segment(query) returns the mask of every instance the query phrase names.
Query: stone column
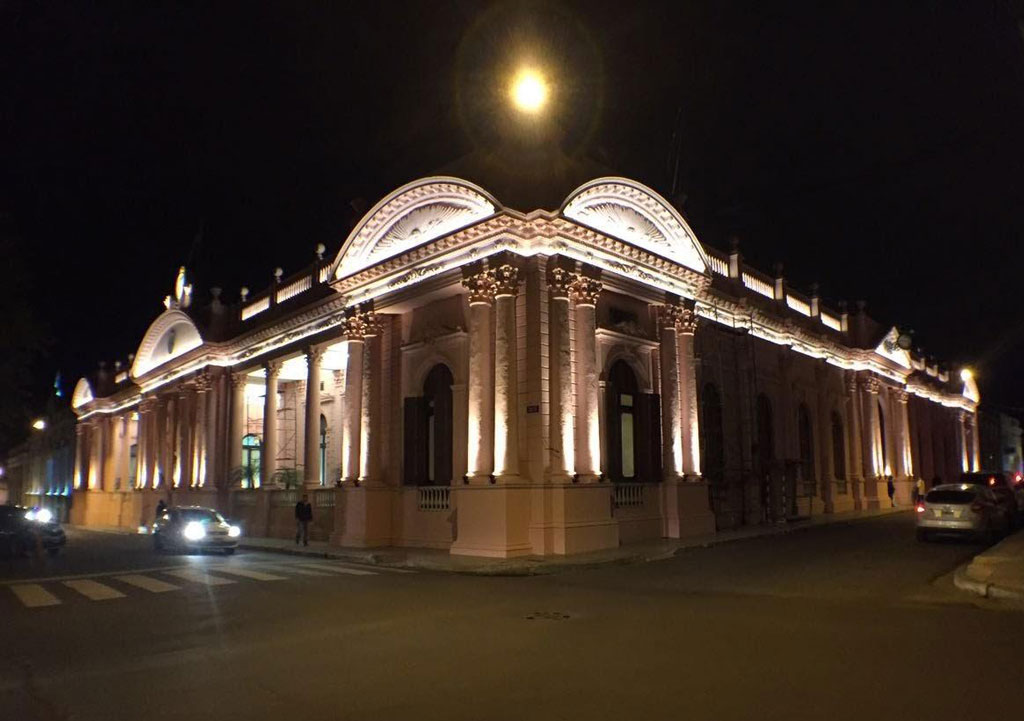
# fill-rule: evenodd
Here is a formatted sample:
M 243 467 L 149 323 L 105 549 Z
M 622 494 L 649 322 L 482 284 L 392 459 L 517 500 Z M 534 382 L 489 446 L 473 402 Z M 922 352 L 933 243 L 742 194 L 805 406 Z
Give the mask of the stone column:
M 494 471 L 494 451 L 493 447 L 494 431 L 494 391 L 492 383 L 491 314 L 495 291 L 494 272 L 482 269 L 463 278 L 463 284 L 469 291 L 470 316 L 469 321 L 469 353 L 467 395 L 468 421 L 467 476 L 470 482 L 489 481 Z
M 154 398 L 143 398 L 139 405 L 139 416 L 137 430 L 137 438 L 136 487 L 143 490 L 153 483 L 152 442 L 151 428 L 154 421 L 153 413 L 156 402 Z
M 361 454 L 359 480 L 361 484 L 382 485 L 380 474 L 380 399 L 381 336 L 383 332 L 383 320 L 374 313 L 368 313 L 365 320 L 362 378 L 361 421 L 361 435 L 360 444 Z
M 868 377 L 863 380 L 861 391 L 864 409 L 865 430 L 863 435 L 864 451 L 864 475 L 865 495 L 868 501 L 868 507 L 878 508 L 882 500 L 887 500 L 886 484 L 881 454 L 884 440 L 881 436 L 879 398 L 880 385 L 877 379 Z
M 102 472 L 104 460 L 104 425 L 102 419 L 96 418 L 91 421 L 90 433 L 91 447 L 89 466 L 88 487 L 90 491 L 97 490 L 102 490 Z
M 575 471 L 574 410 L 572 400 L 572 374 L 569 308 L 570 304 L 569 296 L 573 275 L 566 269 L 552 265 L 548 271 L 547 283 L 550 301 L 549 310 L 549 392 L 550 412 L 549 416 L 550 478 L 555 481 L 568 482 Z
M 207 473 L 209 468 L 208 459 L 209 449 L 207 445 L 207 439 L 208 407 L 211 397 L 210 391 L 212 386 L 210 378 L 206 375 L 200 375 L 195 382 L 194 405 L 194 420 L 192 426 L 191 453 L 191 486 L 199 488 L 205 486 Z
M 280 361 L 273 360 L 264 363 L 265 381 L 266 385 L 265 389 L 263 427 L 263 445 L 261 454 L 262 468 L 260 483 L 266 488 L 270 489 L 277 467 L 278 437 L 277 420 L 278 400 L 277 396 L 278 386 L 278 379 L 281 368 Z
M 203 437 L 204 467 L 202 474 L 204 484 L 213 486 L 220 490 L 228 488 L 227 470 L 224 466 L 223 455 L 225 436 L 227 425 L 224 421 L 223 396 L 226 385 L 223 375 L 212 376 L 207 374 L 209 389 L 205 396 L 205 413 L 204 418 L 205 432 Z
M 683 454 L 682 415 L 680 399 L 678 326 L 683 322 L 684 310 L 677 299 L 673 299 L 666 305 L 661 307 L 660 346 L 662 434 L 663 468 L 663 476 L 665 481 L 677 480 L 683 476 Z
M 243 438 L 247 433 L 246 403 L 245 390 L 247 383 L 247 376 L 241 372 L 236 372 L 231 374 L 231 416 L 228 428 L 229 436 L 229 451 L 230 455 L 228 473 L 229 478 L 240 486 L 243 480 L 242 470 L 243 462 Z
M 495 268 L 495 347 L 494 351 L 495 373 L 494 404 L 494 472 L 499 481 L 517 480 L 519 472 L 518 421 L 517 337 L 516 328 L 516 297 L 519 279 L 518 267 L 507 263 Z
M 683 472 L 687 479 L 693 480 L 701 476 L 699 424 L 699 415 L 697 401 L 695 352 L 694 351 L 694 336 L 697 324 L 694 301 L 690 300 L 683 300 L 683 310 L 678 328 L 678 361 L 679 367 L 681 427 L 683 452 Z
M 571 297 L 575 304 L 576 381 L 576 478 L 582 482 L 598 481 L 601 476 L 601 466 L 598 386 L 599 376 L 596 347 L 596 304 L 601 288 L 599 279 L 580 275 L 571 286 Z
M 86 432 L 86 421 L 77 421 L 75 428 L 76 444 L 73 477 L 73 489 L 78 490 L 83 487 L 83 482 L 87 476 L 87 468 L 85 464 L 86 452 L 85 445 L 87 441 Z
M 853 496 L 855 510 L 862 510 L 863 475 L 862 444 L 862 422 L 861 405 L 856 375 L 850 371 L 846 377 L 847 407 L 848 411 L 846 424 L 847 436 L 846 444 L 849 449 L 847 472 Z
M 319 447 L 320 431 L 320 399 L 321 395 L 320 386 L 320 367 L 324 349 L 317 347 L 306 348 L 307 377 L 305 391 L 304 471 L 304 485 L 308 488 L 313 488 L 320 485 L 320 451 Z
M 177 424 L 175 469 L 174 486 L 178 488 L 186 488 L 194 486 L 194 480 L 191 476 L 192 464 L 191 442 L 192 438 L 192 418 L 193 392 L 191 386 L 186 386 L 179 389 L 176 419 Z
M 971 468 L 972 472 L 979 472 L 983 469 L 981 467 L 980 448 L 980 434 L 978 420 L 978 413 L 976 411 L 970 414 L 971 434 Z
M 961 471 L 967 472 L 971 469 L 969 450 L 966 431 L 967 412 L 963 410 L 958 410 L 956 415 L 957 421 L 957 435 L 961 461 Z
M 895 389 L 893 393 L 894 407 L 894 419 L 896 447 L 894 455 L 895 497 L 898 505 L 908 505 L 912 502 L 914 483 L 914 473 L 911 461 L 910 438 L 908 415 L 909 394 L 904 389 Z
M 345 322 L 344 341 L 347 347 L 344 387 L 344 412 L 342 422 L 342 481 L 347 482 L 358 483 L 360 468 L 362 404 L 362 383 L 365 325 L 364 314 L 357 309 L 351 309 Z

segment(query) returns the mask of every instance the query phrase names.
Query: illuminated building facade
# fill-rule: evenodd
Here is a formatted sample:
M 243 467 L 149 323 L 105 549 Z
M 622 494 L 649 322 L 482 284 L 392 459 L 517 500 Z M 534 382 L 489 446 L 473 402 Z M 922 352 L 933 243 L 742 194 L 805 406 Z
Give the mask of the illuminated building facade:
M 604 177 L 577 188 L 557 211 L 508 209 L 480 187 L 456 178 L 434 176 L 406 185 L 383 199 L 363 217 L 331 260 L 320 251 L 312 266 L 287 278 L 278 271 L 270 287 L 229 306 L 218 298 L 199 308 L 183 272 L 129 364 L 78 382 L 72 401 L 78 417 L 73 514 L 79 523 L 133 527 L 150 519 L 158 497 L 221 507 L 252 535 L 289 535 L 296 496 L 306 488 L 314 502 L 315 534 L 344 546 L 434 546 L 458 554 L 502 557 L 578 553 L 651 538 L 675 538 L 802 515 L 876 507 L 887 502 L 886 479 L 894 477 L 898 503 L 908 503 L 916 477 L 950 479 L 978 462 L 977 389 L 969 374 L 950 373 L 909 352 L 897 328 L 879 326 L 862 310 L 828 309 L 816 294 L 794 293 L 780 274 L 766 275 L 746 265 L 736 247 L 725 253 L 702 245 L 681 215 L 655 192 L 631 180 Z

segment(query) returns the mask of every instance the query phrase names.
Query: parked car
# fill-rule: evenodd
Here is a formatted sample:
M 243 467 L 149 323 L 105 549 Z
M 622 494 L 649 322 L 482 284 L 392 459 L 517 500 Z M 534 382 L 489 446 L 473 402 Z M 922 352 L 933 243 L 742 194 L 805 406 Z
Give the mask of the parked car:
M 195 506 L 172 507 L 155 520 L 152 530 L 155 551 L 183 550 L 188 551 L 219 550 L 227 554 L 235 553 L 241 533 L 240 527 L 230 524 L 219 512 L 210 508 Z
M 35 549 L 40 548 L 55 556 L 66 543 L 66 535 L 60 524 L 53 519 L 53 515 L 48 509 L 28 508 L 16 505 L 0 505 L 0 553 L 12 556 L 22 556 Z
M 1011 527 L 1010 515 L 1006 507 L 986 485 L 964 484 L 941 484 L 930 490 L 916 506 L 916 533 L 918 541 L 926 541 L 936 534 L 961 534 L 992 541 L 1009 531 Z
M 991 472 L 974 472 L 961 474 L 960 483 L 987 487 L 993 492 L 999 501 L 1007 510 L 1010 516 L 1011 522 L 1015 527 L 1022 520 L 1021 515 L 1024 510 L 1024 486 L 1015 489 L 1014 479 L 1002 471 L 995 471 Z

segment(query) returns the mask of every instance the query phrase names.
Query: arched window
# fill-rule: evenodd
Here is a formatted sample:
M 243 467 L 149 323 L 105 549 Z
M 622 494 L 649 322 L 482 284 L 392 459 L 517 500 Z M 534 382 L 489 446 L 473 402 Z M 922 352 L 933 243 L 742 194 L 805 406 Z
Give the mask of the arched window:
M 438 364 L 433 367 L 424 380 L 423 396 L 405 399 L 405 482 L 414 485 L 450 485 L 453 473 L 453 445 L 452 392 L 453 376 L 446 365 Z
M 798 408 L 798 434 L 801 475 L 802 481 L 809 486 L 813 487 L 815 480 L 814 453 L 814 442 L 812 425 L 808 408 L 805 403 L 801 403 Z
M 606 388 L 607 399 L 606 404 L 608 410 L 607 427 L 608 472 L 613 481 L 635 481 L 637 474 L 637 441 L 639 396 L 636 377 L 626 361 L 620 360 L 614 363 L 609 372 Z
M 320 453 L 319 472 L 319 483 L 322 487 L 326 485 L 327 473 L 326 465 L 327 457 L 327 432 L 328 428 L 326 416 L 321 413 L 319 426 L 320 438 L 319 449 Z
M 757 429 L 757 446 L 755 456 L 759 475 L 764 476 L 770 469 L 771 464 L 774 459 L 774 440 L 773 417 L 771 403 L 765 394 L 759 394 L 756 403 Z
M 242 488 L 258 488 L 260 484 L 260 473 L 262 444 L 258 436 L 254 434 L 246 434 L 242 440 L 242 461 L 243 465 Z
M 839 488 L 845 491 L 846 470 L 845 465 L 845 440 L 843 422 L 839 412 L 833 411 L 831 415 L 832 448 L 833 464 L 833 475 L 836 481 L 840 481 Z
M 709 383 L 704 386 L 701 397 L 701 422 L 700 426 L 701 452 L 704 468 L 704 475 L 712 485 L 712 493 L 724 479 L 724 444 L 723 417 L 721 399 L 716 387 Z

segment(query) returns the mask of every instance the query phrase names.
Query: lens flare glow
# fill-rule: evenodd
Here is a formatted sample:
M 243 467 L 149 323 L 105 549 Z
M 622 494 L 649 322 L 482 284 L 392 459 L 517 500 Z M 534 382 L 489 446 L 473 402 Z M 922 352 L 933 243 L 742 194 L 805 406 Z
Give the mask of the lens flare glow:
M 510 96 L 515 107 L 522 112 L 530 114 L 536 114 L 544 107 L 548 99 L 549 87 L 543 75 L 534 69 L 525 68 L 518 71 L 512 81 L 510 88 Z

